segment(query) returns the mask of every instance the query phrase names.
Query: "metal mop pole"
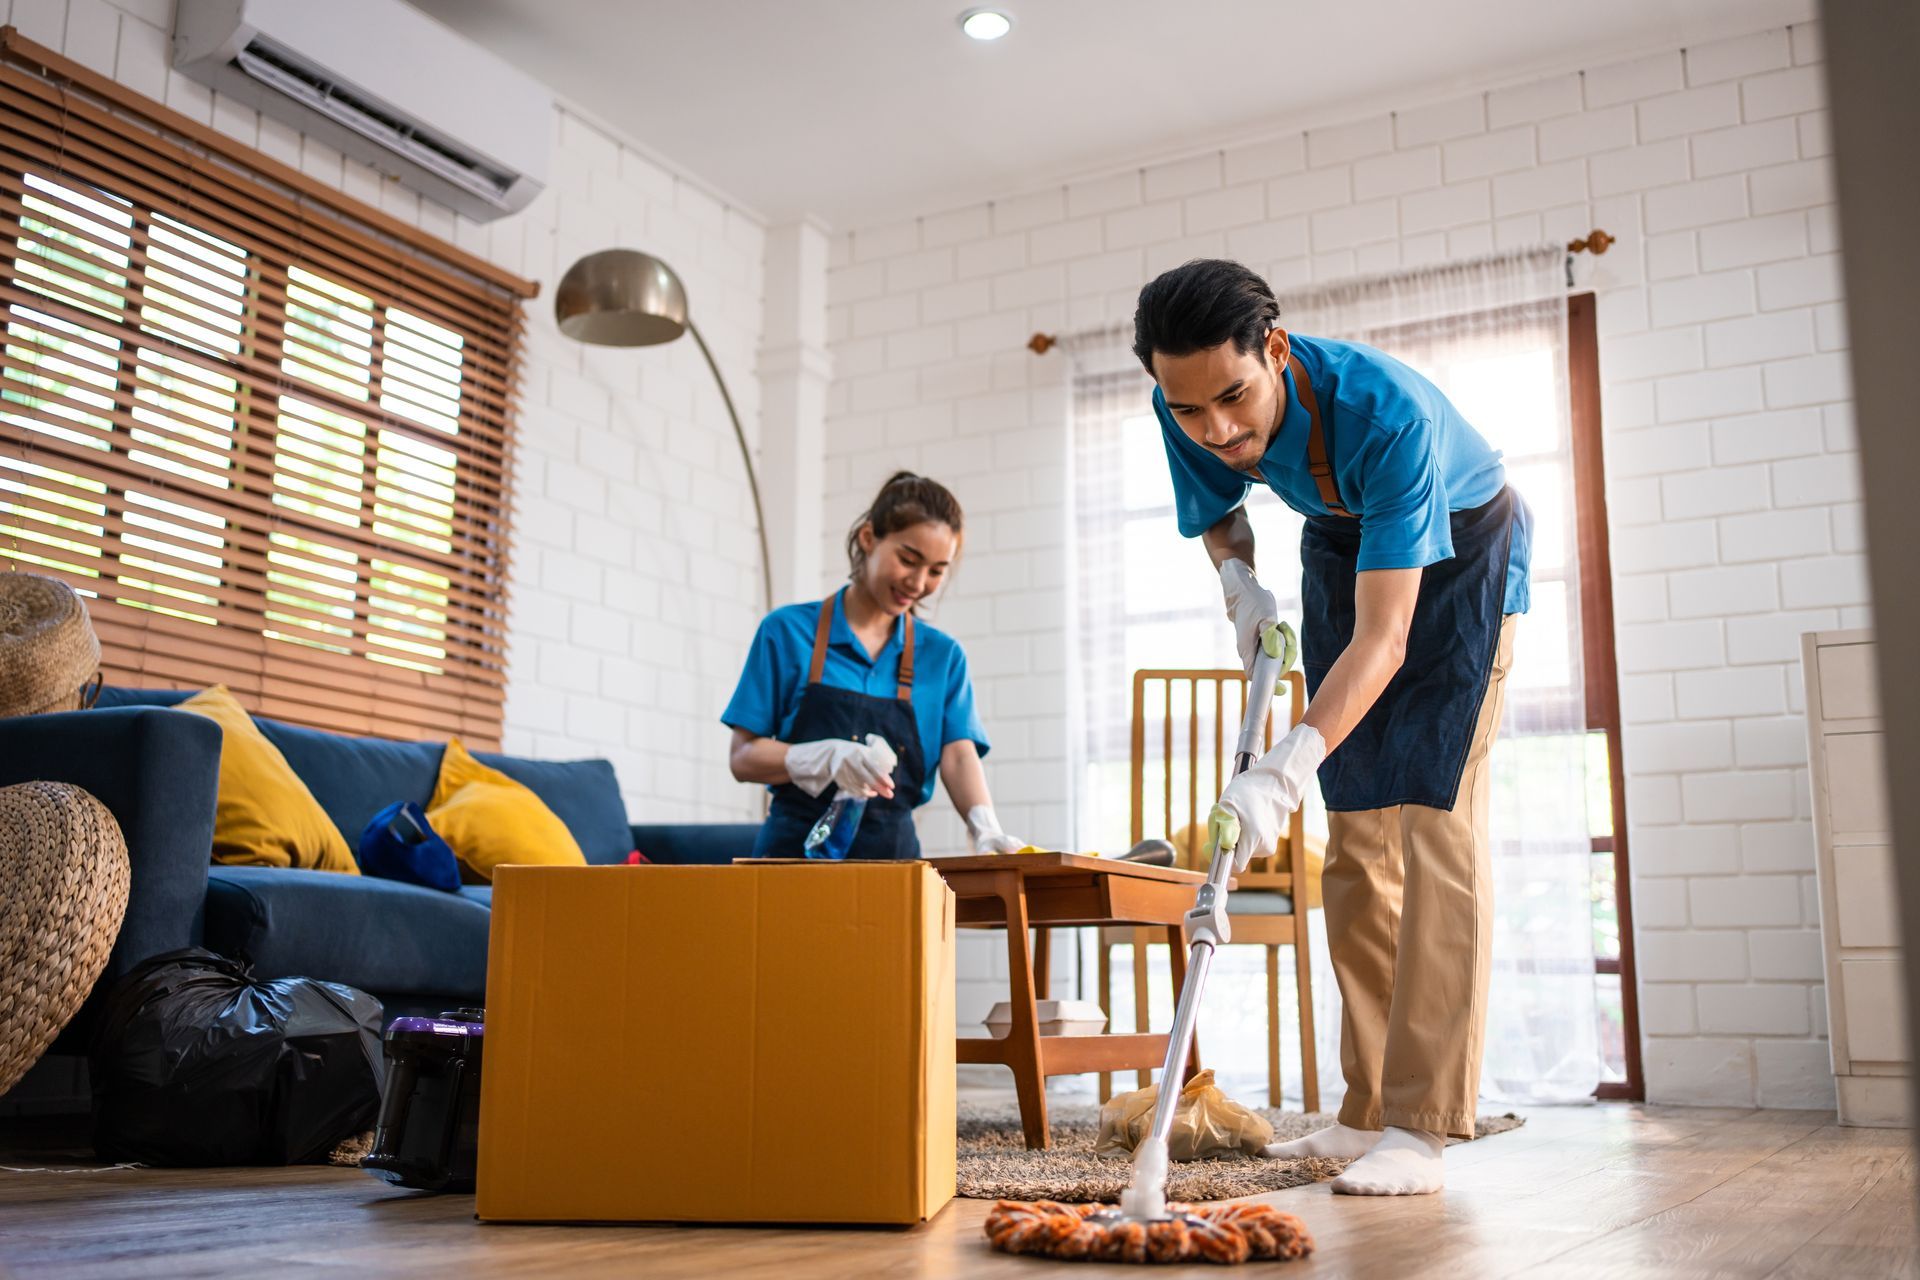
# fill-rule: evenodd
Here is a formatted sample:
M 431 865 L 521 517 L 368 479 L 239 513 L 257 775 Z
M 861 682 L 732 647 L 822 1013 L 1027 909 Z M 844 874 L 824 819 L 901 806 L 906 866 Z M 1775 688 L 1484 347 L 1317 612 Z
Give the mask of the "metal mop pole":
M 1174 1016 L 1149 1133 L 1135 1150 L 1131 1184 L 1120 1196 L 1120 1213 L 1127 1218 L 1147 1221 L 1167 1218 L 1165 1188 L 1168 1171 L 1168 1144 L 1183 1080 L 1181 1074 L 1191 1049 L 1199 1005 L 1215 950 L 1231 940 L 1226 904 L 1230 877 L 1246 863 L 1234 855 L 1240 838 L 1237 821 L 1216 805 L 1209 822 L 1212 850 L 1208 879 L 1197 890 L 1195 904 L 1184 919 L 1191 942 L 1186 974 Z M 1235 750 L 1233 774 L 1237 778 L 1258 756 L 1262 731 L 1283 666 L 1284 641 L 1280 627 L 1268 627 L 1251 674 L 1246 708 Z

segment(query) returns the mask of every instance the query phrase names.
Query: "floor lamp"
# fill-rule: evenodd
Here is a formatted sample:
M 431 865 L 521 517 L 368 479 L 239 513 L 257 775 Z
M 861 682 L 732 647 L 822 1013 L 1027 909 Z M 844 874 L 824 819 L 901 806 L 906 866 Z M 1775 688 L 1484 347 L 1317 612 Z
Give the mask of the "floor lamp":
M 765 517 L 753 462 L 735 406 L 717 365 L 697 326 L 689 318 L 685 288 L 676 273 L 665 263 L 647 253 L 626 249 L 610 249 L 587 255 L 573 264 L 562 277 L 555 294 L 556 319 L 563 334 L 589 345 L 624 347 L 649 346 L 669 342 L 690 331 L 715 379 L 728 412 L 744 464 L 755 511 L 761 551 L 766 612 L 773 608 L 772 574 Z

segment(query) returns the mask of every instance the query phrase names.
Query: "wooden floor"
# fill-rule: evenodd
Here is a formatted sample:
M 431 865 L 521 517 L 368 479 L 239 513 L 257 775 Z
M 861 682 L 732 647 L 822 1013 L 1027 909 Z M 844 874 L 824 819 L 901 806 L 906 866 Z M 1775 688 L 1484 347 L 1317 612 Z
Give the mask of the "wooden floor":
M 1829 1113 L 1610 1106 L 1535 1112 L 1520 1131 L 1449 1149 L 1447 1190 L 1436 1196 L 1400 1199 L 1334 1198 L 1323 1183 L 1263 1197 L 1304 1219 L 1319 1243 L 1312 1260 L 1287 1265 L 1291 1277 L 1541 1276 L 1824 1277 L 1916 1276 L 1915 1172 L 1909 1132 L 1840 1128 Z M 0 1275 L 39 1276 L 256 1276 L 297 1272 L 482 1276 L 590 1275 L 824 1277 L 1071 1276 L 1109 1269 L 995 1256 L 980 1234 L 987 1203 L 955 1200 L 932 1222 L 914 1230 L 484 1227 L 471 1221 L 471 1199 L 399 1193 L 351 1169 L 0 1173 Z M 43 1153 L 0 1158 L 5 1165 L 47 1160 Z

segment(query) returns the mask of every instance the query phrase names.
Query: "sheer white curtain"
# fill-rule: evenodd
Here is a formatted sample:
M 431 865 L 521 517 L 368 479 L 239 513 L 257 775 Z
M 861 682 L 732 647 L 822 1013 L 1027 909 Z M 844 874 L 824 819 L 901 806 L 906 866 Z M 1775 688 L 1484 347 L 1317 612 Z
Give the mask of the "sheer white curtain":
M 1483 1092 L 1502 1101 L 1578 1101 L 1589 1097 L 1601 1072 L 1595 988 L 1592 856 L 1568 390 L 1564 250 L 1543 248 L 1331 285 L 1281 296 L 1281 324 L 1299 334 L 1366 341 L 1431 377 L 1506 457 L 1509 479 L 1535 512 L 1532 607 L 1519 629 L 1501 734 L 1494 755 L 1493 845 L 1496 921 Z M 1165 459 L 1147 399 L 1152 384 L 1127 350 L 1131 332 L 1119 327 L 1071 340 L 1081 672 L 1077 823 L 1085 848 L 1118 847 L 1126 836 L 1128 677 L 1137 666 L 1232 665 L 1234 649 L 1204 553 L 1174 530 Z M 1226 1048 L 1212 1057 L 1235 1085 L 1264 1071 L 1259 959 L 1227 964 L 1221 993 L 1210 993 L 1201 1026 Z M 1286 611 L 1298 610 L 1298 518 L 1262 487 L 1249 502 L 1263 579 Z M 1338 1095 L 1338 1001 L 1323 942 L 1315 950 L 1315 1011 L 1324 1090 Z M 1316 800 L 1308 826 L 1325 831 Z

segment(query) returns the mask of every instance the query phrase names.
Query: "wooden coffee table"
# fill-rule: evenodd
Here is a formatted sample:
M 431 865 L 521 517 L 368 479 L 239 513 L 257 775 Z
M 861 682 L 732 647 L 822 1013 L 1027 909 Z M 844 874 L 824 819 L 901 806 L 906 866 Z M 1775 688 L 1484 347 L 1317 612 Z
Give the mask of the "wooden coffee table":
M 955 893 L 958 926 L 1006 929 L 1013 1024 L 1005 1037 L 958 1037 L 957 1060 L 962 1063 L 997 1063 L 1013 1070 L 1027 1148 L 1040 1150 L 1050 1145 L 1044 1083 L 1046 1076 L 1161 1067 L 1169 1043 L 1167 1033 L 1115 1033 L 1081 1036 L 1041 1036 L 1035 1001 L 1050 990 L 1049 929 L 1058 927 L 1165 926 L 1171 957 L 1172 985 L 1176 1000 L 1185 976 L 1187 951 L 1182 922 L 1204 877 L 1198 873 L 1066 853 L 1046 853 L 929 859 Z M 1183 1079 L 1198 1070 L 1197 1049 L 1189 1058 Z

